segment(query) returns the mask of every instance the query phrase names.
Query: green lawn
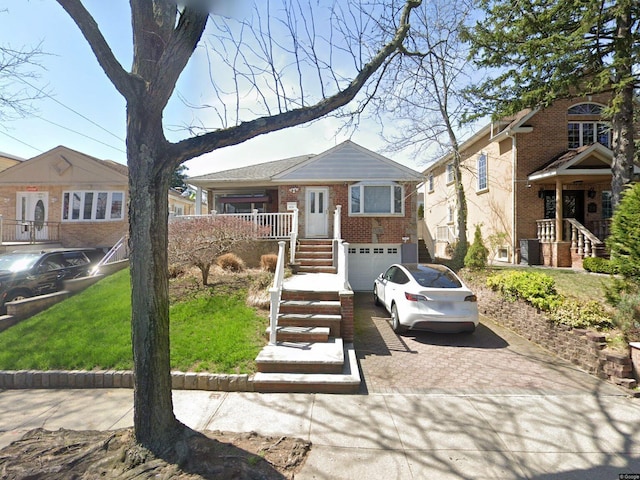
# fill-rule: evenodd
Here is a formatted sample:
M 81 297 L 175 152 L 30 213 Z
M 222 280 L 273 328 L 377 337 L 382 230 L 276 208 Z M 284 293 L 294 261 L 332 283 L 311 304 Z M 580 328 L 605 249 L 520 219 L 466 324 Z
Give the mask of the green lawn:
M 130 314 L 130 292 L 129 273 L 128 269 L 109 276 L 81 293 L 55 306 L 0 333 L 0 369 L 8 370 L 29 369 L 45 370 L 52 369 L 132 369 Z M 251 373 L 255 370 L 254 359 L 265 342 L 263 332 L 269 320 L 245 304 L 245 291 L 236 294 L 202 295 L 170 306 L 171 369 L 186 371 L 207 371 L 213 373 Z

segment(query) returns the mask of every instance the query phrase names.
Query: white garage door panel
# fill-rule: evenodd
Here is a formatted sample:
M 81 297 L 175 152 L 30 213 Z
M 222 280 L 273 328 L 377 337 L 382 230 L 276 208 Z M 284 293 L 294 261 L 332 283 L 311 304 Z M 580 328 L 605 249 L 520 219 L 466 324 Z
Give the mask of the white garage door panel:
M 354 291 L 371 291 L 376 277 L 387 269 L 390 265 L 401 261 L 401 244 L 349 244 L 349 283 Z

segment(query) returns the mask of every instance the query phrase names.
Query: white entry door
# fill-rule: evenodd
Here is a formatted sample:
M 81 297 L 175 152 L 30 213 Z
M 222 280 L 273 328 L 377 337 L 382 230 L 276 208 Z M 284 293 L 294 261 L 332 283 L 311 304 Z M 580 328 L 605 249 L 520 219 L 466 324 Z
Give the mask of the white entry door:
M 306 237 L 326 237 L 328 234 L 328 216 L 327 212 L 329 195 L 328 188 L 307 188 L 306 199 Z
M 18 225 L 16 227 L 16 240 L 21 241 L 48 240 L 48 228 L 47 224 L 48 218 L 48 192 L 17 192 L 16 217 Z

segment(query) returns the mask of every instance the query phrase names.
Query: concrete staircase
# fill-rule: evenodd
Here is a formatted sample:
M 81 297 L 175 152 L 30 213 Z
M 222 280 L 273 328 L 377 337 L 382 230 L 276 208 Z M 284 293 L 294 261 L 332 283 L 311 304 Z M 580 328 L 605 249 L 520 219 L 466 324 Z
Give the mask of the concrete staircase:
M 325 273 L 336 273 L 336 269 L 333 258 L 333 241 L 329 239 L 300 239 L 296 250 L 295 259 L 295 263 L 299 265 L 299 272 L 316 273 L 324 272 Z
M 301 241 L 302 255 L 295 258 L 305 261 L 307 270 L 296 278 L 298 285 L 304 284 L 305 288 L 287 288 L 285 284 L 282 290 L 275 345 L 266 345 L 256 358 L 257 372 L 253 379 L 254 390 L 262 392 L 352 393 L 358 392 L 361 381 L 354 346 L 341 338 L 342 309 L 339 289 L 324 285 L 320 277 L 336 271 L 328 271 L 329 265 L 319 264 L 320 256 L 307 256 L 311 253 L 326 255 L 327 245 L 331 256 L 331 241 L 309 243 Z M 323 258 L 324 262 L 333 263 L 332 257 L 328 260 Z M 270 327 L 265 333 L 270 334 Z

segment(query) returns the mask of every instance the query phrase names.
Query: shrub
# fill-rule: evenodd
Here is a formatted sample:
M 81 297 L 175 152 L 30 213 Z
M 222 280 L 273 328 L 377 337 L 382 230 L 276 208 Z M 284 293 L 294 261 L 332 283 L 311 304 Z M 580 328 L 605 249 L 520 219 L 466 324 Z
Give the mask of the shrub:
M 611 233 L 607 240 L 611 255 L 611 260 L 621 274 L 628 281 L 636 284 L 640 284 L 640 214 L 640 182 L 624 190 L 611 222 Z
M 241 258 L 236 255 L 232 253 L 228 253 L 218 257 L 217 262 L 218 266 L 225 270 L 237 272 L 244 270 L 244 263 Z
M 186 269 L 184 264 L 178 263 L 171 263 L 168 267 L 169 278 L 173 279 L 178 277 L 185 273 Z
M 583 268 L 587 271 L 595 273 L 612 274 L 617 273 L 617 269 L 615 265 L 609 260 L 605 258 L 597 257 L 587 257 L 583 259 Z
M 473 243 L 469 248 L 464 258 L 464 266 L 472 270 L 475 270 L 485 268 L 487 264 L 488 250 L 483 243 L 480 226 L 476 224 Z
M 621 293 L 613 319 L 615 324 L 623 333 L 627 341 L 640 341 L 640 293 L 637 292 L 633 293 Z
M 562 303 L 563 297 L 557 293 L 554 279 L 546 275 L 534 272 L 518 271 L 508 271 L 487 277 L 487 284 L 493 291 L 498 291 L 507 298 L 513 301 L 521 299 L 542 310 L 548 311 Z
M 261 256 L 260 262 L 262 270 L 270 272 L 275 272 L 277 264 L 277 260 L 278 258 L 276 254 L 266 254 Z
M 611 329 L 614 325 L 612 320 L 606 313 L 602 306 L 596 301 L 590 301 L 586 303 L 581 303 L 575 300 L 569 300 L 567 299 L 559 305 L 552 309 L 548 316 L 553 322 L 567 325 L 573 328 L 592 328 L 600 330 L 605 329 Z

